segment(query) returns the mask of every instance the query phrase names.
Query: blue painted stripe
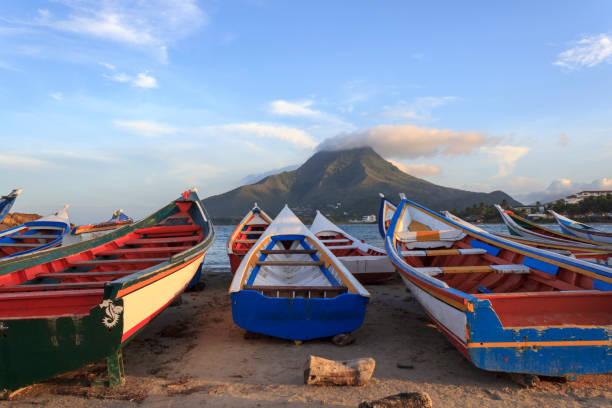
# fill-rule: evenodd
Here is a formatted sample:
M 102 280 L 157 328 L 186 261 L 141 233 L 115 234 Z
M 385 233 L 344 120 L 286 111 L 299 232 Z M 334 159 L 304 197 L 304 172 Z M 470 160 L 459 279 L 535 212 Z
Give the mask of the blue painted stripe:
M 340 284 L 334 277 L 331 273 L 325 266 L 321 266 L 320 268 L 321 270 L 324 275 L 332 285 L 333 286 L 341 286 Z M 304 238 L 303 237 L 300 241 L 300 242 L 303 247 L 303 248 L 308 250 L 312 249 L 306 242 Z M 315 254 L 311 254 L 311 258 L 315 261 L 320 261 L 320 258 Z
M 539 260 L 526 256 L 525 256 L 522 263 L 526 266 L 553 275 L 557 275 L 559 267 L 550 263 Z
M 483 286 L 477 286 L 477 288 L 478 292 L 483 293 L 494 293 L 494 292 L 487 288 Z
M 497 256 L 501 250 L 499 250 L 501 249 L 483 242 L 475 239 L 473 239 L 470 243 L 471 246 L 475 248 L 485 249 L 489 254 L 493 256 Z
M 593 288 L 598 290 L 605 291 L 612 291 L 612 284 L 596 279 L 594 279 L 593 286 Z

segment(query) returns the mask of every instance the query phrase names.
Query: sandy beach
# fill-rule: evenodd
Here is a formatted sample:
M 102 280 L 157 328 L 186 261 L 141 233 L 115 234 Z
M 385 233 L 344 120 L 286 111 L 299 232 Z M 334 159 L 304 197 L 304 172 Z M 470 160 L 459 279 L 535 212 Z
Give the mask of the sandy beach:
M 549 378 L 530 388 L 519 385 L 507 375 L 479 370 L 465 360 L 433 326 L 398 278 L 387 283 L 368 287 L 373 296 L 363 326 L 355 332 L 356 343 L 343 347 L 336 346 L 328 339 L 309 341 L 297 346 L 292 342 L 263 336 L 250 338 L 232 322 L 230 299 L 226 291 L 232 278 L 229 273 L 209 273 L 204 278 L 207 287 L 202 291 L 182 294 L 182 304 L 167 309 L 123 350 L 127 385 L 115 388 L 88 385 L 106 368 L 103 361 L 20 391 L 9 401 L 0 401 L 0 407 L 29 407 L 36 406 L 59 407 L 121 407 L 136 406 L 159 407 L 256 407 L 311 406 L 356 407 L 361 401 L 375 399 L 401 392 L 426 391 L 431 397 L 435 407 L 458 406 L 473 407 L 607 407 L 612 405 L 612 375 L 582 376 L 572 383 Z M 361 387 L 320 387 L 303 385 L 303 365 L 310 354 L 337 360 L 372 357 L 377 361 L 374 376 L 368 385 Z

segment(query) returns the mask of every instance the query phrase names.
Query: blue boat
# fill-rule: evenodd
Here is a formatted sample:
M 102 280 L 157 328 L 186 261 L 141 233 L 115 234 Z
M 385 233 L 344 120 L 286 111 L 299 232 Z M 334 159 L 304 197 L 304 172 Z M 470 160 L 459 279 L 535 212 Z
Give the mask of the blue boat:
M 9 212 L 17 198 L 22 190 L 20 189 L 13 189 L 8 195 L 0 197 L 0 224 Z
M 468 360 L 481 369 L 492 371 L 573 377 L 580 374 L 612 373 L 612 269 L 518 243 L 493 235 L 462 220 L 445 217 L 403 197 L 386 229 L 385 246 L 390 257 L 407 286 L 438 328 Z
M 327 337 L 350 332 L 360 327 L 363 321 L 370 294 L 319 239 L 285 206 L 258 241 L 244 257 L 234 276 L 230 289 L 234 322 L 243 329 L 253 332 L 296 341 Z
M 67 211 L 68 205 L 54 215 L 47 216 L 34 221 L 27 222 L 23 224 L 0 232 L 0 259 L 10 258 L 15 256 L 27 254 L 61 245 L 62 239 L 70 230 L 70 223 Z

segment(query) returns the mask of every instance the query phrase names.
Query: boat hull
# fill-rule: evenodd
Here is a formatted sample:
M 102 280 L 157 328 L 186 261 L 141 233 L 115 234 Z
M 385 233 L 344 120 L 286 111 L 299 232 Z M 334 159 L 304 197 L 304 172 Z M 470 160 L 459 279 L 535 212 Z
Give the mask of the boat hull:
M 383 282 L 394 277 L 396 272 L 395 268 L 386 255 L 384 256 L 338 256 L 338 258 L 349 271 L 360 283 L 369 284 Z
M 612 245 L 612 237 L 608 234 L 603 233 L 596 231 L 581 230 L 577 228 L 572 228 L 560 222 L 559 221 L 559 225 L 563 232 L 569 235 L 572 235 L 585 240 L 595 241 L 601 243 L 601 244 Z
M 300 341 L 333 336 L 337 334 L 350 332 L 359 328 L 363 322 L 369 298 L 358 294 L 342 294 L 332 298 L 271 298 L 252 290 L 243 290 L 231 294 L 232 304 L 232 314 L 235 323 L 243 329 L 253 332 L 291 340 Z

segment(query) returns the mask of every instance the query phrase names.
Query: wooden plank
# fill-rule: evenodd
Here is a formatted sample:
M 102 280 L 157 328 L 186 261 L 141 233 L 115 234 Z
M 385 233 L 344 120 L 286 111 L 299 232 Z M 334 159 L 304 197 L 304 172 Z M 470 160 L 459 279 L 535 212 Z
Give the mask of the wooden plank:
M 254 243 L 258 241 L 257 239 L 237 239 L 239 240 L 234 240 L 235 243 Z
M 102 281 L 103 282 L 90 282 L 68 283 L 46 284 L 37 284 L 23 285 L 0 287 L 0 293 L 30 292 L 40 291 L 57 290 L 85 289 L 98 288 L 103 288 L 106 282 Z
M 176 237 L 154 238 L 142 238 L 132 239 L 125 242 L 126 245 L 135 245 L 156 244 L 170 243 L 191 242 L 195 242 L 200 240 L 200 237 L 196 236 L 188 236 L 186 237 Z
M 259 235 L 264 233 L 266 231 L 241 231 L 240 234 L 249 235 Z
M 340 291 L 344 290 L 345 291 L 349 289 L 344 286 L 276 286 L 256 285 L 251 286 L 245 286 L 244 289 L 247 290 L 305 290 L 318 291 L 316 290 L 325 291 Z
M 109 271 L 107 272 L 86 272 L 84 273 L 66 272 L 42 274 L 36 276 L 36 278 L 44 279 L 48 278 L 59 279 L 65 279 L 95 277 L 128 276 L 136 271 Z
M 158 263 L 167 261 L 171 258 L 134 258 L 130 259 L 96 259 L 85 261 L 76 261 L 68 262 L 69 265 L 73 267 L 85 266 L 106 265 L 118 264 L 131 263 Z
M 542 276 L 545 273 L 540 273 L 539 271 L 535 271 L 530 274 L 529 279 L 533 280 L 556 289 L 564 291 L 584 290 L 585 289 L 577 286 L 555 278 L 552 279 Z
M 140 229 L 133 232 L 139 234 L 145 234 L 176 233 L 193 232 L 200 231 L 201 227 L 194 225 L 179 225 L 175 226 L 155 226 L 147 228 Z
M 135 253 L 144 253 L 167 252 L 181 252 L 192 247 L 190 246 L 175 246 L 173 247 L 156 247 L 134 248 L 121 248 L 112 250 L 108 250 L 100 252 L 95 255 L 102 256 L 119 255 Z
M 255 265 L 266 266 L 324 266 L 324 261 L 257 261 Z
M 61 235 L 45 234 L 33 234 L 29 235 L 21 234 L 14 234 L 16 235 L 11 235 L 10 238 L 15 239 L 56 239 L 61 237 Z
M 288 250 L 260 250 L 261 254 L 269 254 L 267 255 L 276 254 L 316 254 L 318 250 L 312 249 L 308 250 L 304 249 L 290 249 Z

